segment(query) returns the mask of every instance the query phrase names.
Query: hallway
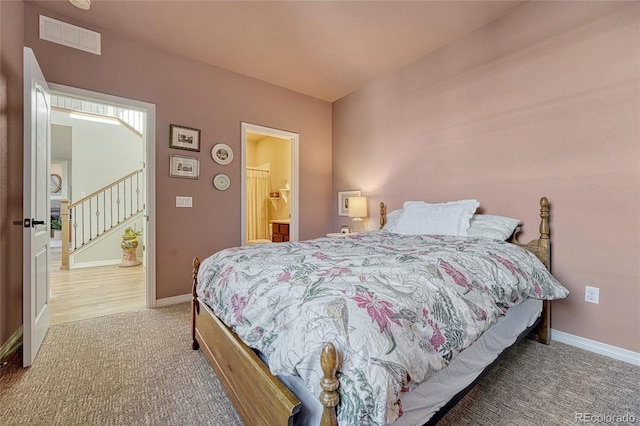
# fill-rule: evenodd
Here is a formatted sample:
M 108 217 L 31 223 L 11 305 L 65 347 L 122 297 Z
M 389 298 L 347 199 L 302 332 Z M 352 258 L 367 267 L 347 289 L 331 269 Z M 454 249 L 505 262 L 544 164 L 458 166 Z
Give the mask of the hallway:
M 51 325 L 59 324 L 141 309 L 146 307 L 145 280 L 145 270 L 143 266 L 129 267 L 108 266 L 67 270 L 61 270 L 61 247 L 51 247 L 50 254 Z

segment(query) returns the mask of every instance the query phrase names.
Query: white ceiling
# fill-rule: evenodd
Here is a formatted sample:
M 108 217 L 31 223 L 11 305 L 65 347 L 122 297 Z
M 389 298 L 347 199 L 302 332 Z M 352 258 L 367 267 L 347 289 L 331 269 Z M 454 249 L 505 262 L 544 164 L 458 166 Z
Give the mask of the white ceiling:
M 25 2 L 75 18 L 73 23 L 95 31 L 112 31 L 130 39 L 328 101 L 334 101 L 378 78 L 388 74 L 447 44 L 452 42 L 497 19 L 523 3 L 519 1 L 223 1 L 93 0 L 89 12 L 74 7 L 66 0 L 25 0 Z

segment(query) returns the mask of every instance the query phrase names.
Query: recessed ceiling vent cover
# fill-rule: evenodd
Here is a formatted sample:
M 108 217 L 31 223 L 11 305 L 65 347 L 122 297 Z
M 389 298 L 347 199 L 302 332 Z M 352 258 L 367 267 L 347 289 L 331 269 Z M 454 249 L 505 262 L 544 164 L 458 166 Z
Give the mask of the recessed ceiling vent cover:
M 99 55 L 101 54 L 101 35 L 102 34 L 41 15 L 39 16 L 39 35 L 41 39 Z

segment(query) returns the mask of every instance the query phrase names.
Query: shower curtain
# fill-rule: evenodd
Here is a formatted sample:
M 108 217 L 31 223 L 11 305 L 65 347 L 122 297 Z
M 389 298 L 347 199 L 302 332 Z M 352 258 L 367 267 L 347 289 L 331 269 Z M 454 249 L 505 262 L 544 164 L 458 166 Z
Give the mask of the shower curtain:
M 246 169 L 246 176 L 247 212 L 247 241 L 262 239 L 271 239 L 269 227 L 269 209 L 268 202 L 269 198 L 270 178 L 269 171 L 249 169 Z

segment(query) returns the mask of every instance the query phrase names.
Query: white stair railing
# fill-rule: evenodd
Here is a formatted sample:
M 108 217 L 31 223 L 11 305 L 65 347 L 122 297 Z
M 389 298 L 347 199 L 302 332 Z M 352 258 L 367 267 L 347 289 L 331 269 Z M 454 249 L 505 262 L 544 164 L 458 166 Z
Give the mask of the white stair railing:
M 62 269 L 69 269 L 69 254 L 107 233 L 115 227 L 143 210 L 144 206 L 142 169 L 133 172 L 75 202 L 70 204 L 68 200 L 61 200 L 62 244 Z

